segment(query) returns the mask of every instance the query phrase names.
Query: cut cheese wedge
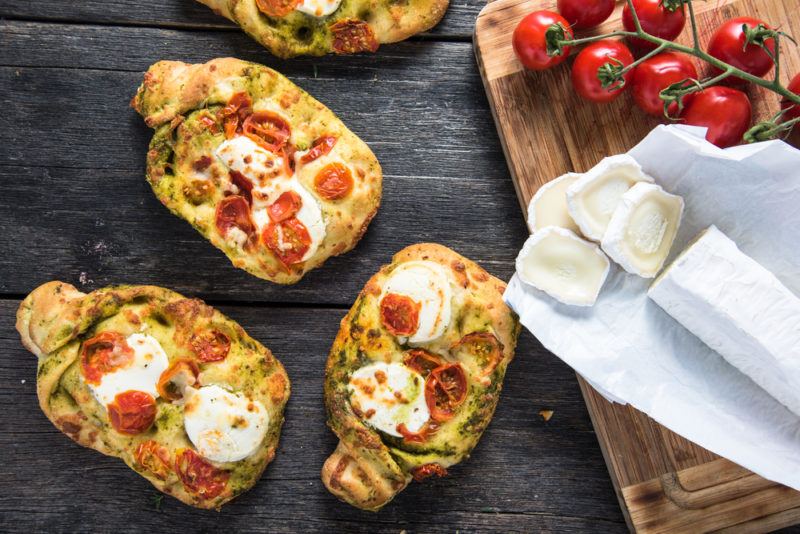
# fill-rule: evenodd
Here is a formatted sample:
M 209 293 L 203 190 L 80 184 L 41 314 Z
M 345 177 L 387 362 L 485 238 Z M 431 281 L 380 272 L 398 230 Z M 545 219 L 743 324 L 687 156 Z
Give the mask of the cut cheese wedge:
M 552 226 L 539 230 L 528 239 L 516 259 L 516 271 L 523 282 L 546 293 L 562 303 L 579 306 L 589 306 L 593 305 L 609 272 L 610 262 L 597 245 L 580 238 L 572 231 Z
M 800 415 L 800 300 L 771 273 L 737 248 L 736 244 L 712 225 L 698 237 L 661 275 L 650 288 L 648 296 L 682 325 L 793 412 Z
M 660 186 L 645 182 L 639 182 L 624 194 L 612 216 L 602 240 L 602 250 L 628 272 L 647 278 L 652 278 L 660 271 L 669 253 L 682 217 L 684 203 L 681 197 L 665 192 Z
M 548 226 L 554 226 L 564 228 L 579 234 L 579 228 L 568 212 L 566 198 L 566 190 L 582 176 L 578 173 L 567 173 L 541 186 L 530 202 L 528 208 L 528 224 L 531 234 Z
M 653 182 L 652 178 L 643 173 L 640 165 L 630 155 L 623 154 L 605 158 L 587 172 L 567 189 L 566 194 L 568 211 L 583 235 L 589 239 L 600 242 L 615 210 L 622 196 L 637 182 Z

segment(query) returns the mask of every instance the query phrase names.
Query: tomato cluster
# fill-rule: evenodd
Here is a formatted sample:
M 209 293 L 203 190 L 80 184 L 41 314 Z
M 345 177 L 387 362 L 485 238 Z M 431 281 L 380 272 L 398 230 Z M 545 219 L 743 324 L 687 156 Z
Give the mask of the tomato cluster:
M 689 55 L 671 51 L 650 54 L 658 45 L 652 41 L 628 35 L 626 41 L 608 38 L 592 41 L 577 53 L 571 68 L 571 82 L 576 93 L 590 102 L 606 103 L 616 99 L 630 87 L 633 99 L 639 108 L 650 115 L 661 116 L 686 124 L 707 127 L 706 139 L 723 148 L 740 143 L 752 120 L 751 102 L 743 89 L 747 82 L 735 76 L 724 78 L 725 85 L 700 86 L 697 69 Z M 522 19 L 513 33 L 512 44 L 518 58 L 525 67 L 532 70 L 548 69 L 565 61 L 573 45 L 573 31 L 594 28 L 609 18 L 614 9 L 615 0 L 558 0 L 558 13 L 546 10 L 535 11 Z M 764 77 L 774 67 L 775 33 L 764 21 L 750 17 L 739 17 L 724 22 L 713 34 L 707 45 L 707 54 L 755 77 Z M 638 24 L 646 34 L 669 41 L 679 37 L 686 24 L 686 9 L 682 0 L 632 0 L 622 10 L 622 24 L 626 32 L 635 32 Z M 800 106 L 783 101 L 784 121 L 800 116 Z M 800 73 L 787 88 L 793 92 L 800 92 Z M 712 65 L 711 77 L 722 73 Z M 641 54 L 637 61 L 631 50 Z

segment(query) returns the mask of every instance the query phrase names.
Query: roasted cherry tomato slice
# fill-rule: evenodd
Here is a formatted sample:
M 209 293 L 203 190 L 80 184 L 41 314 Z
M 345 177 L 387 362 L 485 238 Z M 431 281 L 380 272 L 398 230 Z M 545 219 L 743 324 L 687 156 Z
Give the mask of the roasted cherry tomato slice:
M 153 440 L 148 440 L 139 444 L 135 450 L 134 457 L 137 466 L 161 480 L 165 480 L 168 476 L 171 470 L 171 461 L 168 449 L 164 446 Z
M 335 53 L 340 54 L 352 54 L 362 52 L 376 52 L 379 46 L 379 43 L 371 27 L 364 21 L 355 19 L 344 19 L 336 22 L 329 27 L 332 35 L 332 48 Z
M 593 28 L 608 19 L 615 7 L 615 0 L 558 0 L 557 4 L 559 13 L 570 23 L 573 29 L 588 29 Z
M 314 141 L 311 147 L 306 154 L 302 155 L 300 159 L 301 163 L 307 164 L 324 155 L 330 152 L 336 143 L 337 142 L 337 138 L 333 136 L 322 136 Z
M 561 54 L 552 56 L 548 54 L 547 39 L 547 31 L 554 24 L 560 25 L 564 33 L 565 39 L 573 39 L 573 33 L 567 20 L 557 13 L 546 10 L 541 10 L 530 13 L 521 20 L 513 32 L 512 45 L 518 60 L 527 68 L 533 70 L 544 70 L 555 66 L 563 62 L 569 55 L 570 47 L 563 47 Z
M 299 211 L 302 206 L 302 199 L 296 191 L 286 191 L 280 195 L 277 199 L 267 210 L 270 220 L 277 223 L 293 217 Z
M 769 53 L 763 48 L 755 44 L 746 42 L 745 26 L 752 30 L 760 24 L 768 27 L 763 21 L 750 17 L 738 17 L 729 20 L 722 24 L 714 33 L 709 42 L 707 51 L 712 56 L 752 75 L 762 77 L 770 71 L 774 64 L 770 54 L 774 55 L 775 49 L 774 39 L 765 39 L 764 44 Z M 711 73 L 714 77 L 722 72 L 717 68 L 712 66 Z M 737 77 L 728 79 L 743 85 L 746 81 Z
M 186 490 L 205 499 L 212 499 L 220 495 L 225 489 L 230 477 L 230 473 L 217 468 L 191 449 L 182 449 L 177 453 L 175 461 L 175 471 L 179 476 Z
M 321 197 L 327 200 L 337 200 L 346 197 L 351 191 L 353 187 L 353 181 L 352 174 L 348 167 L 338 162 L 333 162 L 322 168 L 317 174 L 314 181 L 315 190 Z
M 219 112 L 222 118 L 225 135 L 228 140 L 241 130 L 242 124 L 246 118 L 252 111 L 252 102 L 247 93 L 241 92 L 233 95 L 226 106 Z
M 404 423 L 397 424 L 396 430 L 402 437 L 404 441 L 415 443 L 424 443 L 433 434 L 438 430 L 438 424 L 434 421 L 429 420 L 417 433 L 409 431 Z
M 493 333 L 487 332 L 475 332 L 466 335 L 452 347 L 451 351 L 465 350 L 476 359 L 478 364 L 483 368 L 483 376 L 487 376 L 492 373 L 503 358 L 503 346 Z
M 301 0 L 256 0 L 257 8 L 263 13 L 268 16 L 278 18 L 283 17 L 293 12 L 301 2 Z
M 274 152 L 279 152 L 287 143 L 291 134 L 291 130 L 289 124 L 281 117 L 275 113 L 268 111 L 258 111 L 248 116 L 244 121 L 242 128 L 243 133 L 265 149 Z
M 221 235 L 225 237 L 231 228 L 238 228 L 248 236 L 255 231 L 255 226 L 250 215 L 250 206 L 245 197 L 238 195 L 232 195 L 222 199 L 218 205 L 216 211 L 216 226 Z
M 689 79 L 697 79 L 697 71 L 689 56 L 671 52 L 664 52 L 644 61 L 635 68 L 632 80 L 632 95 L 636 104 L 649 115 L 664 116 L 664 101 L 660 97 L 660 92 L 670 85 Z M 673 102 L 669 107 L 668 112 L 670 116 L 677 114 L 677 103 Z M 688 104 L 688 99 L 684 98 L 684 104 Z
M 395 336 L 409 336 L 415 333 L 418 328 L 419 316 L 421 305 L 408 296 L 393 293 L 389 293 L 383 297 L 380 303 L 380 316 L 382 324 Z
M 415 481 L 420 482 L 432 476 L 442 477 L 447 476 L 448 473 L 446 469 L 437 463 L 427 463 L 412 470 L 412 475 Z
M 134 354 L 133 349 L 128 345 L 125 337 L 116 332 L 106 331 L 84 341 L 81 354 L 81 372 L 86 382 L 93 384 L 99 384 L 104 374 L 126 366 L 133 360 Z
M 180 359 L 172 363 L 161 375 L 157 384 L 157 390 L 160 396 L 171 401 L 183 398 L 183 393 L 186 387 L 192 386 L 197 382 L 200 370 L 196 362 L 190 359 Z
M 445 363 L 443 359 L 439 356 L 423 349 L 412 349 L 407 352 L 403 363 L 408 367 L 426 377 L 435 369 Z
M 583 98 L 596 103 L 604 103 L 612 101 L 620 95 L 629 83 L 634 72 L 630 71 L 624 75 L 625 85 L 621 88 L 616 84 L 606 88 L 602 87 L 598 74 L 599 69 L 607 63 L 626 66 L 632 63 L 634 59 L 630 51 L 621 41 L 605 39 L 588 45 L 582 49 L 575 59 L 572 67 L 571 76 L 573 86 L 576 92 Z
M 141 391 L 129 390 L 116 395 L 113 401 L 107 405 L 108 416 L 112 426 L 119 433 L 130 435 L 135 435 L 148 430 L 155 420 L 156 412 L 156 402 L 152 395 Z
M 231 181 L 239 190 L 239 195 L 245 198 L 248 204 L 252 204 L 252 195 L 253 183 L 245 176 L 240 172 L 231 170 L 229 174 Z
M 230 338 L 224 333 L 217 330 L 205 330 L 191 336 L 189 343 L 197 359 L 205 363 L 221 361 L 228 356 L 231 346 Z
M 467 378 L 459 363 L 447 363 L 433 370 L 426 380 L 425 387 L 425 398 L 432 419 L 440 423 L 451 419 L 455 414 L 457 408 L 466 400 L 467 388 Z
M 746 94 L 736 89 L 719 86 L 714 86 L 696 93 L 681 113 L 681 118 L 684 124 L 707 127 L 706 139 L 712 143 L 722 148 L 728 147 L 740 143 L 751 122 L 751 104 Z
M 272 223 L 265 228 L 261 238 L 265 244 L 276 256 L 283 265 L 288 266 L 302 261 L 311 244 L 311 238 L 307 229 L 303 223 L 295 217 L 291 217 L 278 223 Z
M 800 117 L 800 104 L 795 104 L 788 100 L 784 99 L 781 103 L 781 109 L 786 110 L 782 118 L 783 121 L 787 121 L 796 118 Z M 788 90 L 800 96 L 800 74 L 795 75 L 787 86 Z
M 681 34 L 686 22 L 685 10 L 682 3 L 664 0 L 633 0 L 633 5 L 643 30 L 651 35 L 668 40 L 673 40 Z M 626 2 L 622 15 L 623 28 L 627 31 L 635 31 L 635 24 L 628 4 Z M 654 49 L 657 45 L 633 36 L 629 41 L 631 45 L 641 49 L 648 50 Z

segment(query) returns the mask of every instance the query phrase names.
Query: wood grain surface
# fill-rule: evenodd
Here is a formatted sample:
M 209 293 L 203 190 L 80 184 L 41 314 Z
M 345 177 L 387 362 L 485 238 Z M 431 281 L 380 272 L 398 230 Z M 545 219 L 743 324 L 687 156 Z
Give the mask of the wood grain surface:
M 337 501 L 321 486 L 319 471 L 336 440 L 326 426 L 322 394 L 323 366 L 341 318 L 368 277 L 404 245 L 423 240 L 439 241 L 474 259 L 500 278 L 510 278 L 516 253 L 527 235 L 468 41 L 481 1 L 455 1 L 442 24 L 428 36 L 380 49 L 375 56 L 313 58 L 279 61 L 193 0 L 38 1 L 0 0 L 0 403 L 0 532 L 403 532 L 625 532 L 625 524 L 573 373 L 524 332 L 494 419 L 471 458 L 452 470 L 452 477 L 411 486 L 379 514 L 361 512 Z M 283 360 L 293 384 L 278 456 L 255 487 L 218 513 L 194 510 L 160 494 L 117 460 L 78 446 L 55 429 L 39 410 L 35 395 L 35 359 L 20 344 L 12 319 L 20 298 L 39 283 L 57 277 L 87 290 L 119 282 L 160 284 L 207 300 L 239 322 Z M 361 244 L 292 287 L 277 287 L 232 268 L 224 256 L 156 201 L 144 179 L 144 155 L 151 132 L 127 105 L 148 64 L 166 58 L 195 62 L 230 54 L 276 67 L 331 108 L 374 149 L 385 169 L 383 205 Z M 555 410 L 548 423 L 538 415 L 540 409 Z

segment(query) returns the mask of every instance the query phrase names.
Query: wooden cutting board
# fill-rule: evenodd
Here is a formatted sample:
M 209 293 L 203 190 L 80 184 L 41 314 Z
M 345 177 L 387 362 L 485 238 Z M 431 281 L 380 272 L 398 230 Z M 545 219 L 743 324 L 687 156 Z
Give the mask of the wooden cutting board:
M 800 493 L 766 480 L 682 438 L 631 407 L 609 403 L 579 377 L 580 385 L 620 502 L 630 528 L 638 532 L 762 532 L 800 523 Z M 520 18 L 537 9 L 555 9 L 555 0 L 494 0 L 484 8 L 477 19 L 474 40 L 476 56 L 494 118 L 523 212 L 539 186 L 568 171 L 585 172 L 605 156 L 628 151 L 660 122 L 636 109 L 628 93 L 609 104 L 599 105 L 581 101 L 571 89 L 569 75 L 570 61 L 546 72 L 525 71 L 512 52 L 511 35 Z M 797 0 L 710 0 L 695 3 L 701 41 L 705 44 L 716 26 L 727 19 L 744 14 L 760 18 L 800 38 L 800 22 Z M 749 90 L 756 118 L 771 116 L 778 109 L 778 97 L 758 88 Z M 785 84 L 791 74 L 800 72 L 800 51 L 788 41 L 782 48 L 782 71 Z M 620 27 L 621 3 L 613 16 L 596 31 L 604 33 Z M 690 44 L 688 25 L 679 41 Z

